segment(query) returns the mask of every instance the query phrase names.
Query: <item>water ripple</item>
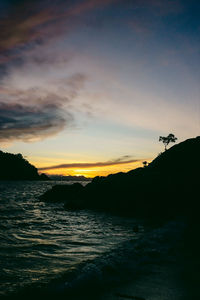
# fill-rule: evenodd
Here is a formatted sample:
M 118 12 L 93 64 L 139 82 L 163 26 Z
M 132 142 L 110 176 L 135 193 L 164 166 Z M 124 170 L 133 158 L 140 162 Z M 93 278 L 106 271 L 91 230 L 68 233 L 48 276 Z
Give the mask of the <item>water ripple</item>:
M 7 292 L 14 291 L 21 287 L 36 281 L 41 282 L 46 282 L 55 277 L 55 274 L 60 274 L 75 267 L 86 260 L 94 258 L 116 247 L 120 243 L 136 236 L 133 230 L 135 221 L 131 219 L 116 217 L 106 214 L 86 211 L 74 212 L 68 212 L 63 209 L 62 203 L 50 204 L 40 202 L 37 197 L 43 193 L 52 186 L 56 182 L 30 182 L 0 182 L 0 237 L 1 241 L 0 248 L 0 284 L 2 293 Z

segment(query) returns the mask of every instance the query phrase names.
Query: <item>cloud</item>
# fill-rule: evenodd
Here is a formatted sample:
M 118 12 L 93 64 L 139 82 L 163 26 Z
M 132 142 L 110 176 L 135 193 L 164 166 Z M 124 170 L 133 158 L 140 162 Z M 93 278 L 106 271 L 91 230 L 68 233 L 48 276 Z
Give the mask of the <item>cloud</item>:
M 46 86 L 27 89 L 19 89 L 10 85 L 10 88 L 8 88 L 10 81 L 4 83 L 6 84 L 0 87 L 0 142 L 6 143 L 18 140 L 26 142 L 37 141 L 54 135 L 58 133 L 66 127 L 70 128 L 74 126 L 74 117 L 71 109 L 73 101 L 83 86 L 86 78 L 84 74 L 77 73 L 62 79 L 53 85 L 52 90 L 51 91 L 51 86 Z
M 41 10 L 37 7 L 38 1 L 34 4 L 29 1 L 25 2 L 22 2 L 22 4 L 17 3 L 10 6 L 5 17 L 1 18 L 0 25 L 2 29 L 0 35 L 0 50 L 1 52 L 5 51 L 10 50 L 18 46 L 22 46 L 29 42 L 33 41 L 40 37 L 41 37 L 41 31 L 39 26 L 43 26 L 49 22 L 53 18 L 52 13 L 48 9 L 44 10 Z
M 82 17 L 89 12 L 97 8 L 105 6 L 117 1 L 118 0 L 96 0 L 74 1 L 68 1 L 64 2 L 60 0 L 54 1 L 51 3 L 45 0 L 41 1 L 22 1 L 21 4 L 15 2 L 6 9 L 5 14 L 0 21 L 0 63 L 6 63 L 21 56 L 21 51 L 25 49 L 30 48 L 38 44 L 44 44 L 56 39 L 62 35 L 67 33 L 73 29 L 73 28 L 82 23 Z
M 17 104 L 8 104 L 0 103 L 0 142 L 6 142 L 15 140 L 30 141 L 40 140 L 47 137 L 55 134 L 62 130 L 66 124 L 69 126 L 73 123 L 73 116 L 69 113 L 65 113 L 65 118 L 61 113 L 59 105 L 51 103 L 44 103 L 39 106 L 28 106 Z
M 79 105 L 73 102 L 83 88 L 87 78 L 85 74 L 78 72 L 68 72 L 67 66 L 73 55 L 67 51 L 66 47 L 59 46 L 54 42 L 61 38 L 58 42 L 62 43 L 68 32 L 78 25 L 82 24 L 85 15 L 97 8 L 108 5 L 117 0 L 90 0 L 64 1 L 60 0 L 52 1 L 27 0 L 25 1 L 8 1 L 6 6 L 3 5 L 0 14 L 0 123 L 0 142 L 7 143 L 14 141 L 22 141 L 27 142 L 40 140 L 56 134 L 66 127 L 70 128 L 75 125 L 74 110 L 79 110 Z
M 38 168 L 39 171 L 43 171 L 57 169 L 67 169 L 76 168 L 87 168 L 102 167 L 119 165 L 138 162 L 141 160 L 131 159 L 126 159 L 131 157 L 127 155 L 120 158 L 108 161 L 103 162 L 85 163 L 74 163 L 62 164 Z

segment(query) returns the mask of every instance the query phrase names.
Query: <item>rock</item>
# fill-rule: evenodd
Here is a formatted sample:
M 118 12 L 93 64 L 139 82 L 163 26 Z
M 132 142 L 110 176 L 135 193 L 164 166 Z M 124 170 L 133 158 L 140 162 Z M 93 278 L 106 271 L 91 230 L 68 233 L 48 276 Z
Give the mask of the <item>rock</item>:
M 75 183 L 71 185 L 65 184 L 67 185 L 56 185 L 51 188 L 51 190 L 49 190 L 39 197 L 40 200 L 50 202 L 58 202 L 67 201 L 71 201 L 72 198 L 77 197 L 79 193 L 83 190 L 83 186 L 79 183 Z

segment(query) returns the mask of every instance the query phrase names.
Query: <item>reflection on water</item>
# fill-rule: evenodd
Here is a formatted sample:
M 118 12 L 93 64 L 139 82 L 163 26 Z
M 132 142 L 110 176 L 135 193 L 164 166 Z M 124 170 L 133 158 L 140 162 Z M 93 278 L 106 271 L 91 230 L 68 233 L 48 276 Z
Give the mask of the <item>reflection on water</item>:
M 64 210 L 61 203 L 52 204 L 40 202 L 37 197 L 56 183 L 54 182 L 0 182 L 0 236 L 1 240 L 0 249 L 0 277 L 1 293 L 18 289 L 19 287 L 36 281 L 41 282 L 47 282 L 56 275 L 76 267 L 76 265 L 86 260 L 95 258 L 116 246 L 117 244 L 135 236 L 133 229 L 134 221 L 128 218 L 124 218 L 96 212 L 86 211 L 73 212 Z

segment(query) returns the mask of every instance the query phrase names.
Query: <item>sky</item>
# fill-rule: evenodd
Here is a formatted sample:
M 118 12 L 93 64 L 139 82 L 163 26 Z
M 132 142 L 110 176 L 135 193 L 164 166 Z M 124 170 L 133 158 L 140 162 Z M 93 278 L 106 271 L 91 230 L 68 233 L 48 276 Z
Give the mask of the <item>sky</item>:
M 100 176 L 121 171 L 126 172 L 142 165 L 145 160 L 150 161 L 164 149 L 164 145 L 158 141 L 160 135 L 165 136 L 172 132 L 180 141 L 200 135 L 200 2 L 192 0 L 42 0 L 7 0 L 0 0 L 0 149 L 7 152 L 20 153 L 41 171 L 50 174 Z

